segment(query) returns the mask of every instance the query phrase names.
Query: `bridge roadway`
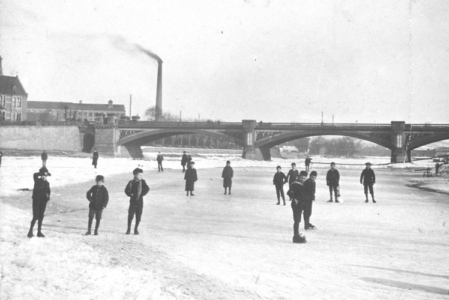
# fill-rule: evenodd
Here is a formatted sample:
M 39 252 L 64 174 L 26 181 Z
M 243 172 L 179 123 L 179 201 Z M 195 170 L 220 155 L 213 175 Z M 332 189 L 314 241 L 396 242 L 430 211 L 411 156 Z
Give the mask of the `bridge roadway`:
M 403 162 L 410 159 L 410 152 L 414 149 L 433 142 L 449 139 L 449 124 L 407 124 L 402 121 L 393 121 L 389 124 L 345 123 L 274 123 L 258 122 L 254 120 L 244 120 L 240 122 L 154 122 L 146 121 L 136 122 L 132 121 L 122 122 L 117 125 L 95 126 L 95 147 L 103 152 L 122 156 L 143 157 L 140 147 L 156 140 L 176 135 L 189 134 L 204 134 L 225 139 L 243 147 L 242 158 L 260 160 L 271 160 L 270 148 L 288 141 L 307 137 L 325 135 L 333 135 L 348 136 L 372 142 L 387 148 L 391 150 L 391 162 Z

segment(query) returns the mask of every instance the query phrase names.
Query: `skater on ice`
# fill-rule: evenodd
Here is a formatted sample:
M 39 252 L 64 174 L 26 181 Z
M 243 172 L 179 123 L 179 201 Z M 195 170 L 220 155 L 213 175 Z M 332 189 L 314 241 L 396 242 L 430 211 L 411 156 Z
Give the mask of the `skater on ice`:
M 304 210 L 305 206 L 306 195 L 304 184 L 304 182 L 307 177 L 307 172 L 301 171 L 298 177 L 298 180 L 293 182 L 290 186 L 288 194 L 292 199 L 291 207 L 293 212 L 294 226 L 293 224 L 294 234 L 293 239 L 293 243 L 306 243 L 306 237 L 299 233 L 299 227 L 301 220 L 301 216 Z
M 296 171 L 296 163 L 292 163 L 291 166 L 292 167 L 289 171 L 287 175 L 287 180 L 289 183 L 289 187 L 293 182 L 298 180 L 299 173 L 297 169 Z M 292 198 L 289 199 L 292 200 Z
M 312 230 L 317 228 L 314 225 L 310 223 L 310 218 L 312 213 L 312 209 L 313 201 L 315 201 L 316 183 L 317 172 L 313 170 L 310 174 L 308 179 L 304 182 L 305 192 L 305 205 L 304 214 L 305 230 Z
M 227 161 L 225 166 L 222 172 L 223 183 L 224 191 L 225 196 L 227 193 L 227 189 L 229 189 L 229 195 L 231 195 L 232 181 L 233 176 L 234 174 L 233 170 L 231 166 L 231 162 L 229 161 Z
M 183 151 L 182 159 L 181 160 L 181 164 L 183 168 L 183 172 L 187 171 L 186 170 L 186 168 L 185 168 L 188 161 L 188 157 L 186 153 L 186 151 Z
M 0 165 L 1 167 L 3 153 L 2 152 L 0 149 Z
M 198 178 L 197 177 L 197 172 L 195 168 L 194 169 L 195 161 L 194 163 L 193 161 L 188 164 L 188 167 L 185 173 L 185 186 L 186 196 L 194 196 L 193 192 L 194 190 L 194 185 Z
M 287 182 L 287 178 L 283 172 L 281 170 L 281 166 L 277 166 L 276 170 L 277 170 L 273 178 L 273 185 L 275 185 L 277 198 L 277 204 L 275 205 L 280 205 L 280 199 L 282 196 L 283 204 L 286 205 L 283 187 L 286 182 Z
M 142 178 L 143 169 L 137 168 L 133 170 L 134 179 L 130 180 L 126 186 L 125 190 L 125 194 L 130 198 L 130 203 L 128 213 L 128 225 L 127 229 L 126 234 L 130 234 L 132 222 L 135 214 L 136 220 L 134 230 L 134 234 L 137 235 L 139 234 L 138 227 L 141 220 L 143 209 L 143 197 L 149 192 L 150 188 Z
M 96 221 L 94 235 L 98 235 L 98 231 L 101 219 L 102 219 L 102 212 L 106 207 L 108 203 L 109 199 L 108 191 L 104 185 L 104 178 L 102 175 L 98 175 L 95 180 L 96 184 L 87 191 L 86 196 L 89 202 L 88 226 L 88 230 L 85 235 L 91 235 L 91 229 L 94 217 L 95 217 Z
M 309 171 L 310 165 L 312 160 L 308 155 L 305 160 L 305 169 L 308 173 Z
M 162 172 L 160 171 L 164 172 L 163 171 L 162 161 L 164 160 L 163 154 L 162 156 L 161 152 L 158 152 L 157 158 L 158 168 L 158 172 Z
M 48 155 L 45 150 L 44 150 L 41 155 L 42 165 L 44 167 L 46 167 L 46 163 L 48 158 Z
M 31 222 L 29 231 L 27 236 L 29 238 L 33 237 L 33 229 L 37 220 L 38 222 L 38 228 L 37 237 L 45 237 L 42 232 L 42 225 L 46 208 L 47 203 L 50 199 L 51 191 L 49 182 L 47 181 L 47 177 L 52 175 L 48 171 L 46 167 L 42 167 L 38 173 L 33 173 L 34 185 L 32 196 L 32 202 L 33 218 Z
M 96 170 L 97 167 L 99 155 L 96 149 L 94 149 L 93 153 L 92 164 Z
M 340 176 L 339 172 L 336 168 L 336 164 L 333 162 L 331 162 L 331 167 L 329 171 L 327 173 L 326 179 L 327 185 L 329 188 L 330 196 L 330 200 L 327 202 L 333 202 L 333 195 L 334 193 L 336 203 L 339 203 L 338 197 L 339 195 L 339 184 Z
M 376 180 L 374 171 L 371 168 L 372 163 L 368 162 L 366 164 L 365 162 L 366 168 L 361 172 L 360 182 L 364 187 L 365 199 L 366 197 L 365 203 L 369 203 L 368 196 L 368 190 L 371 195 L 372 201 L 373 203 L 377 203 L 376 202 L 374 198 L 374 193 L 373 184 L 374 186 Z

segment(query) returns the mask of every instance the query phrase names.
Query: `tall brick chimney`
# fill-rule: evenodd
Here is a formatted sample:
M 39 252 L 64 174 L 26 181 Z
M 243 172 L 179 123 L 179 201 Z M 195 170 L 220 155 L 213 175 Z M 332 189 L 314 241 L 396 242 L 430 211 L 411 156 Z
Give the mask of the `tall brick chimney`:
M 160 120 L 160 119 L 162 115 L 162 60 L 158 60 L 158 66 L 157 83 L 156 102 L 156 121 Z

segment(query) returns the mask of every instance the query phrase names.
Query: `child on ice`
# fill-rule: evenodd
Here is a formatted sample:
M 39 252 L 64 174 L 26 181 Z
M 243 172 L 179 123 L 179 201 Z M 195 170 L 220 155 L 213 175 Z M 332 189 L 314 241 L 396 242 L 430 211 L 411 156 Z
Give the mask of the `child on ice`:
M 96 184 L 87 191 L 86 196 L 89 202 L 88 229 L 85 235 L 91 235 L 91 231 L 92 223 L 95 216 L 96 222 L 94 235 L 98 235 L 98 230 L 102 216 L 103 209 L 107 206 L 109 199 L 108 191 L 104 185 L 104 178 L 102 175 L 98 175 L 95 180 Z

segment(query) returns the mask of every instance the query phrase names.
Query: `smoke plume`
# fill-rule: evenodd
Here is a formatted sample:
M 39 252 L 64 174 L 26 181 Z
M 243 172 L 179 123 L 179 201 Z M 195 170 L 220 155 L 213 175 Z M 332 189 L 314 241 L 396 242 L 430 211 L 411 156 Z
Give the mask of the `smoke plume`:
M 147 49 L 138 44 L 134 43 L 130 43 L 129 41 L 124 38 L 120 36 L 115 36 L 110 38 L 112 38 L 112 44 L 116 47 L 124 51 L 129 52 L 135 52 L 136 50 L 147 55 L 152 58 L 161 63 L 163 62 L 161 58 L 156 54 L 150 50 Z

